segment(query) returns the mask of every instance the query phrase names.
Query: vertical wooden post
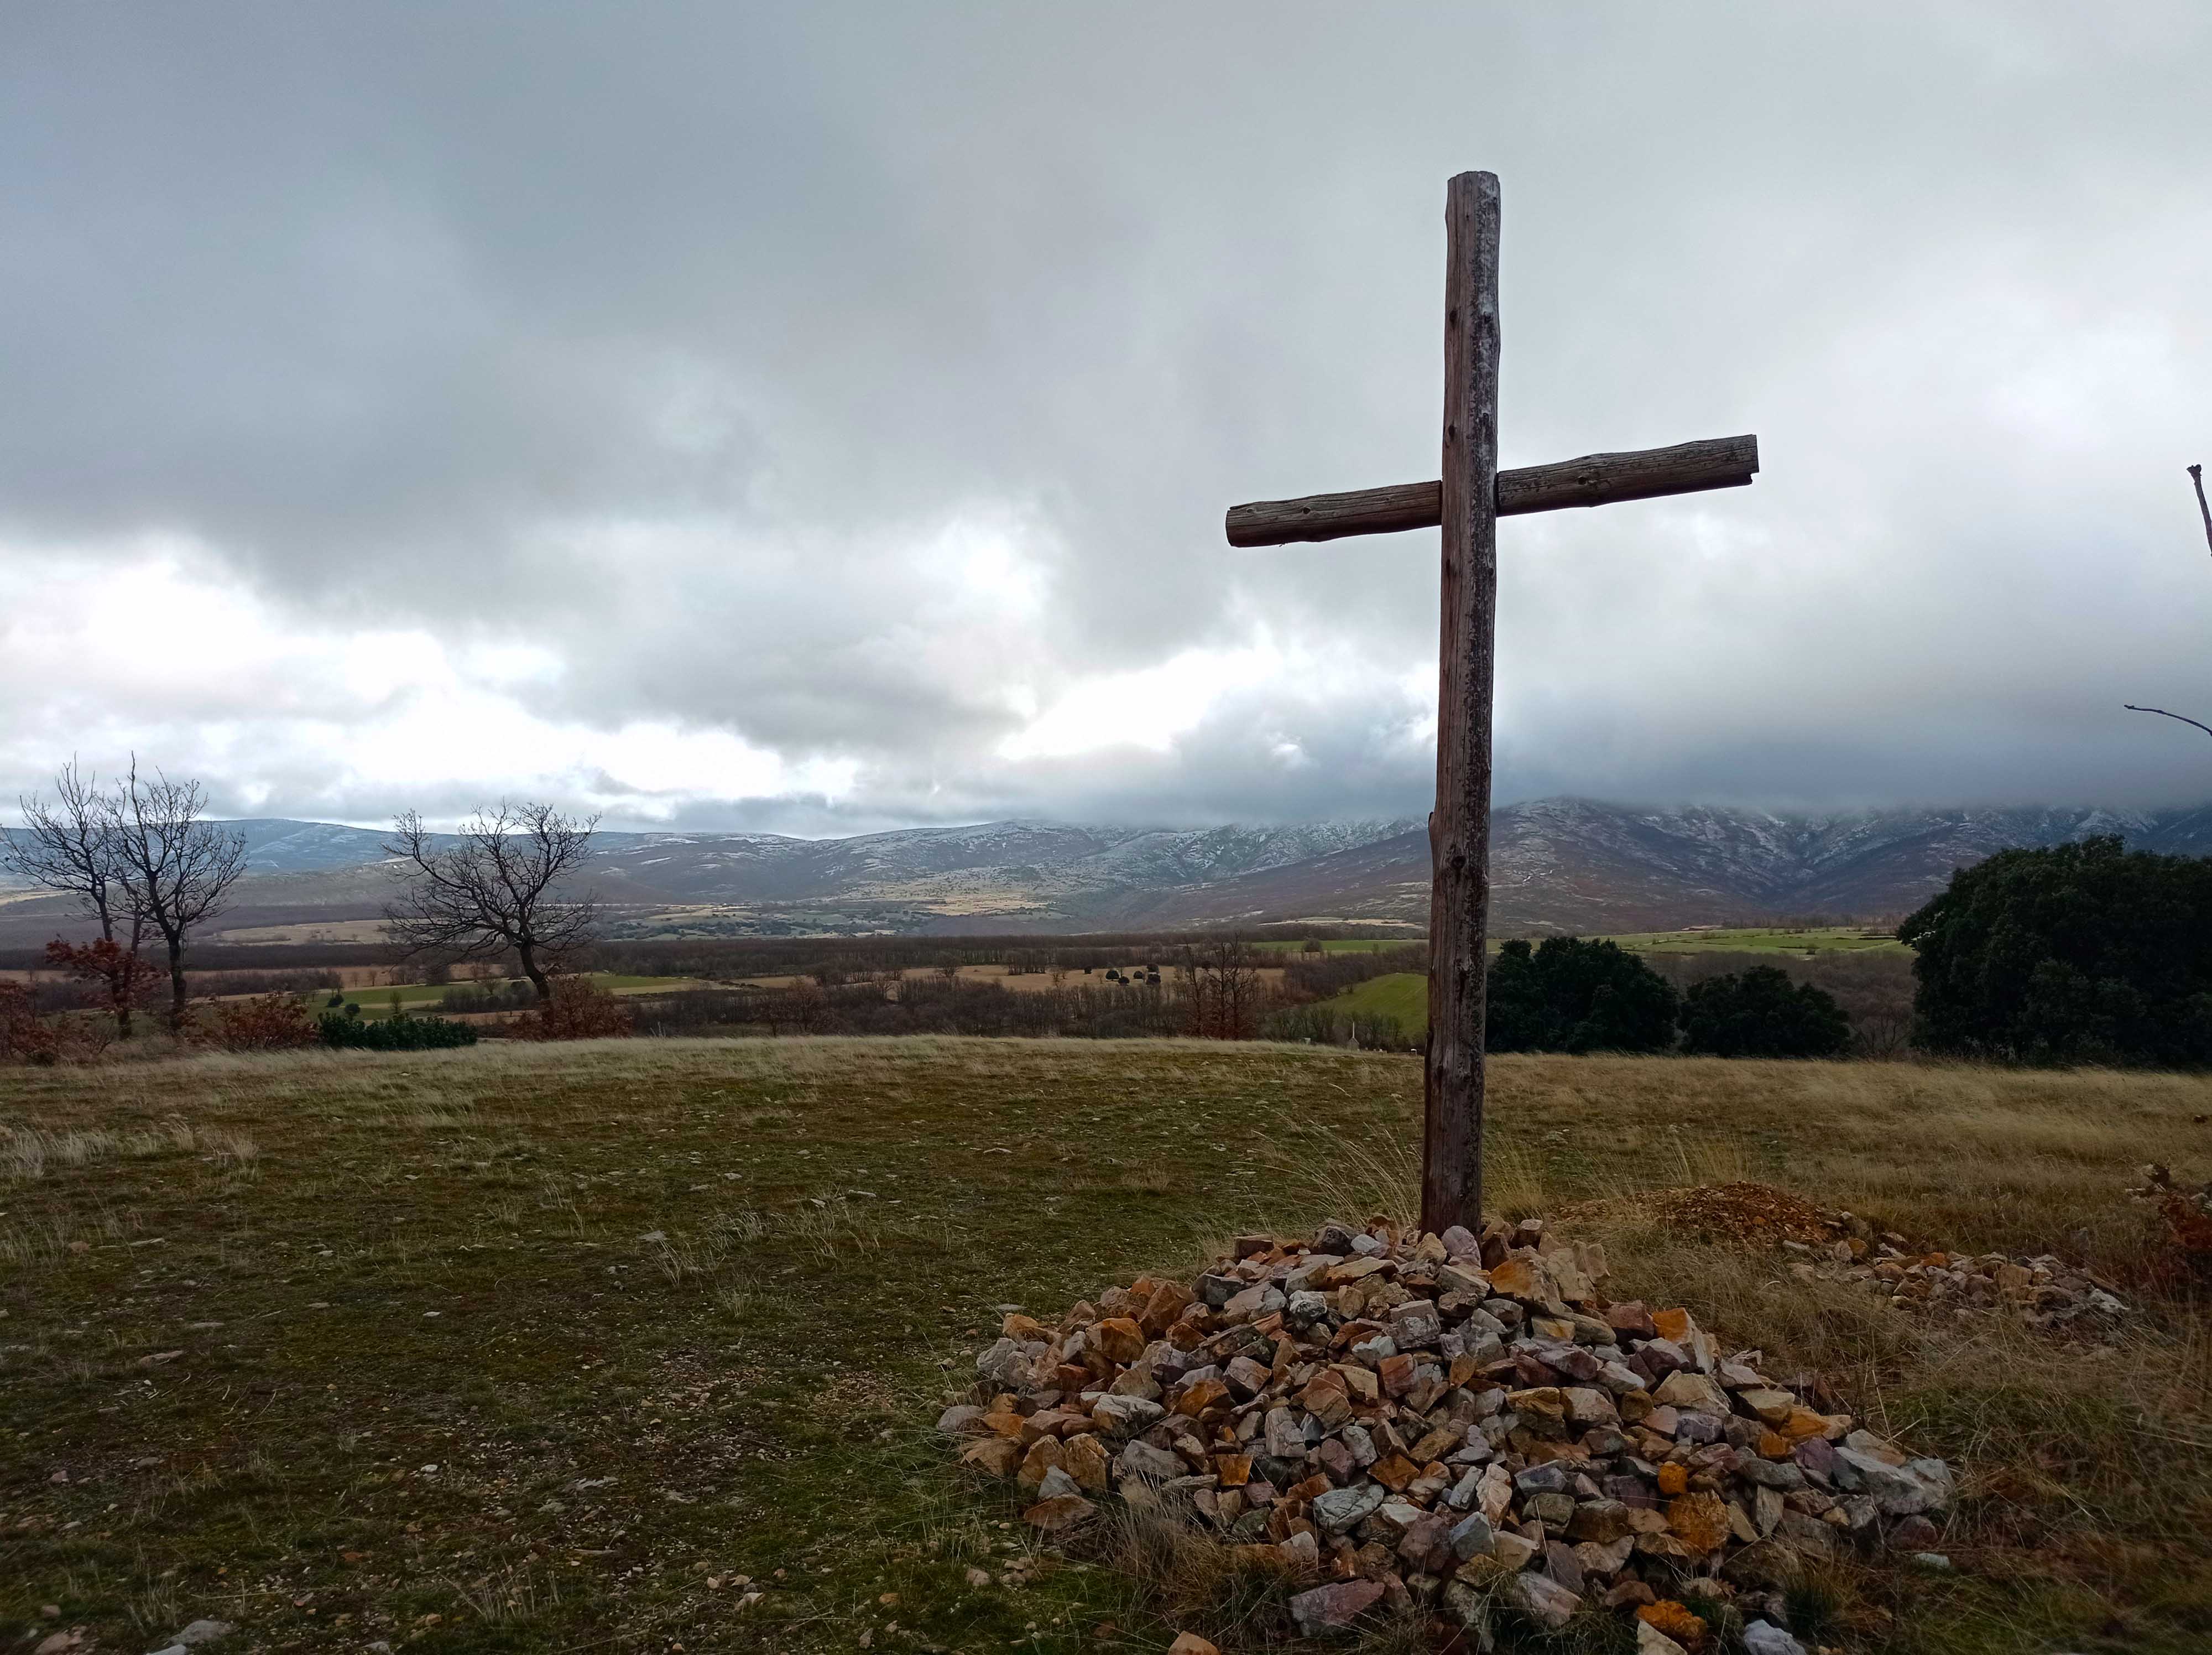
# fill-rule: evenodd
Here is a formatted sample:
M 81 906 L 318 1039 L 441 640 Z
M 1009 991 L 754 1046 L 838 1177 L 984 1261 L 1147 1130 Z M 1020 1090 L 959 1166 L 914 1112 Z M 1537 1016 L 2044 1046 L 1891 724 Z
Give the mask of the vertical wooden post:
M 1501 196 L 1495 174 L 1472 171 L 1450 179 L 1447 207 L 1448 251 L 1442 490 L 1442 574 L 1437 805 L 1430 825 L 1433 874 L 1421 1223 L 1430 1232 L 1480 1223 L 1496 554 L 1496 478 L 1499 329 L 1498 302 Z

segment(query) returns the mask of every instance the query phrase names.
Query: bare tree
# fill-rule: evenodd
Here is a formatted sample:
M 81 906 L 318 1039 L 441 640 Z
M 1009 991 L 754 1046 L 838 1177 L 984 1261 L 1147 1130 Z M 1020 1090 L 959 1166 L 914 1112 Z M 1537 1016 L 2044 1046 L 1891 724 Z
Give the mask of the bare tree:
M 26 825 L 20 837 L 0 838 L 0 865 L 39 887 L 70 897 L 98 923 L 105 949 L 97 952 L 69 948 L 70 955 L 90 955 L 89 972 L 105 984 L 120 1038 L 129 1038 L 143 966 L 139 952 L 147 922 L 146 912 L 127 895 L 119 857 L 117 794 L 80 771 L 74 758 L 56 774 L 53 802 L 36 796 L 19 800 Z
M 1249 1039 L 1256 1035 L 1263 988 L 1256 952 L 1240 940 L 1214 940 L 1182 951 L 1182 973 L 1176 987 L 1185 1031 L 1197 1037 L 1225 1039 Z
M 180 1031 L 185 1016 L 186 989 L 182 958 L 191 932 L 220 911 L 228 891 L 245 870 L 246 843 L 242 835 L 227 832 L 204 818 L 205 798 L 198 781 L 173 782 L 157 770 L 150 782 L 139 776 L 135 758 L 112 803 L 112 817 L 118 876 L 127 900 L 165 940 L 171 986 L 170 1027 Z
M 2191 477 L 2203 525 L 2209 550 L 2212 550 L 2212 505 L 2208 503 L 2203 480 L 2203 465 L 2193 464 L 2186 468 Z M 2124 709 L 2154 714 L 2190 725 L 2212 736 L 2212 727 L 2182 715 L 2152 707 L 2124 703 Z
M 593 937 L 600 914 L 592 894 L 574 897 L 555 887 L 585 864 L 598 818 L 574 819 L 546 804 L 501 802 L 495 811 L 480 811 L 444 846 L 412 811 L 395 818 L 395 841 L 386 849 L 405 863 L 404 895 L 385 910 L 386 934 L 412 954 L 434 951 L 459 960 L 513 952 L 544 1005 L 553 997 L 549 971 Z

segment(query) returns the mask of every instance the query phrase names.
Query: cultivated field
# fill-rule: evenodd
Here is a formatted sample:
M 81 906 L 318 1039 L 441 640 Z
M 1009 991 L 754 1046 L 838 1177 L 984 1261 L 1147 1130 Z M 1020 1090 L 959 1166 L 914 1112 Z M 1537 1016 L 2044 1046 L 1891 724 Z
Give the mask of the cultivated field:
M 1417 1060 L 1327 1049 L 1200 1044 L 857 1039 L 513 1045 L 407 1056 L 319 1054 L 0 1074 L 0 1641 L 82 1626 L 98 1650 L 143 1651 L 197 1615 L 239 1623 L 222 1649 L 458 1650 L 1161 1649 L 1180 1622 L 1234 1643 L 1220 1603 L 1172 1605 L 1103 1567 L 1035 1561 L 1005 1494 L 963 1482 L 927 1428 L 945 1390 L 1010 1303 L 1047 1317 L 1112 1280 L 1189 1263 L 1211 1237 L 1401 1206 L 1420 1099 Z M 1958 1573 L 1833 1578 L 1831 1642 L 1855 1652 L 2200 1652 L 2212 1645 L 2212 1337 L 2202 1316 L 2152 1299 L 2118 1351 L 2069 1356 L 2002 1320 L 1918 1330 L 1852 1286 L 1796 1282 L 1776 1257 L 1594 1216 L 1577 1223 L 1611 1244 L 1620 1293 L 1686 1304 L 1783 1371 L 1821 1367 L 1875 1426 L 1962 1464 L 1969 1498 L 1944 1545 Z M 2136 1294 L 2146 1218 L 2119 1194 L 2143 1160 L 2212 1175 L 2212 1080 L 1917 1067 L 1517 1056 L 1494 1062 L 1492 1153 L 1497 1205 L 1517 1214 L 1646 1188 L 1757 1177 L 1861 1213 L 1927 1244 L 2084 1257 Z

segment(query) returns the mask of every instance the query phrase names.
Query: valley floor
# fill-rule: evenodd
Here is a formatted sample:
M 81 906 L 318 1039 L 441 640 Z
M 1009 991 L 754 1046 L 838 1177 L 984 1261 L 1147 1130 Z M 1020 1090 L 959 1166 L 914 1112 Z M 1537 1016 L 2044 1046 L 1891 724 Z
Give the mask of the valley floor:
M 1008 1304 L 1044 1317 L 1149 1267 L 1188 1268 L 1210 1239 L 1403 1208 L 1419 1128 L 1419 1060 L 1300 1046 L 934 1040 L 629 1041 L 406 1055 L 320 1054 L 0 1073 L 0 1649 L 81 1626 L 92 1649 L 145 1650 L 203 1615 L 237 1623 L 218 1655 L 258 1650 L 849 1649 L 1160 1649 L 1174 1634 L 1119 1577 L 1048 1561 L 1002 1585 L 1026 1542 L 1004 1494 L 963 1482 L 928 1425 Z M 1923 1330 L 1851 1285 L 1796 1281 L 1781 1259 L 1595 1215 L 1574 1229 L 1609 1242 L 1620 1295 L 1681 1303 L 1780 1370 L 1820 1369 L 1876 1427 L 1961 1465 L 1968 1498 L 1945 1543 L 1957 1573 L 1839 1579 L 1841 1648 L 1905 1652 L 2203 1651 L 2212 1640 L 2212 1323 L 2175 1300 L 2148 1299 L 2117 1352 L 2075 1355 L 1998 1320 Z M 1914 1066 L 1510 1056 L 1492 1064 L 1492 1204 L 1515 1215 L 1652 1188 L 1757 1178 L 1855 1211 L 1929 1245 L 2081 1258 L 2136 1296 L 2147 1215 L 2121 1196 L 2144 1161 L 2212 1176 L 2212 1080 Z

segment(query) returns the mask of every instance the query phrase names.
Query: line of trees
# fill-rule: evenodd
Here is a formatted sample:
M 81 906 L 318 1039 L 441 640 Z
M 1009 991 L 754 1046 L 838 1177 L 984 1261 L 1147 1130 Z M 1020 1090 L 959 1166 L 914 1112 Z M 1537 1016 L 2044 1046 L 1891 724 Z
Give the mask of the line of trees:
M 1569 938 L 1505 942 L 1489 966 L 1487 1049 L 1493 1051 L 1664 1052 L 1680 1048 L 1686 1053 L 1734 1057 L 1820 1057 L 1842 1055 L 1851 1041 L 1851 1024 L 1836 1000 L 1815 985 L 1796 983 L 1780 968 L 1765 965 L 1706 978 L 1682 995 L 1647 962 L 1609 940 Z

